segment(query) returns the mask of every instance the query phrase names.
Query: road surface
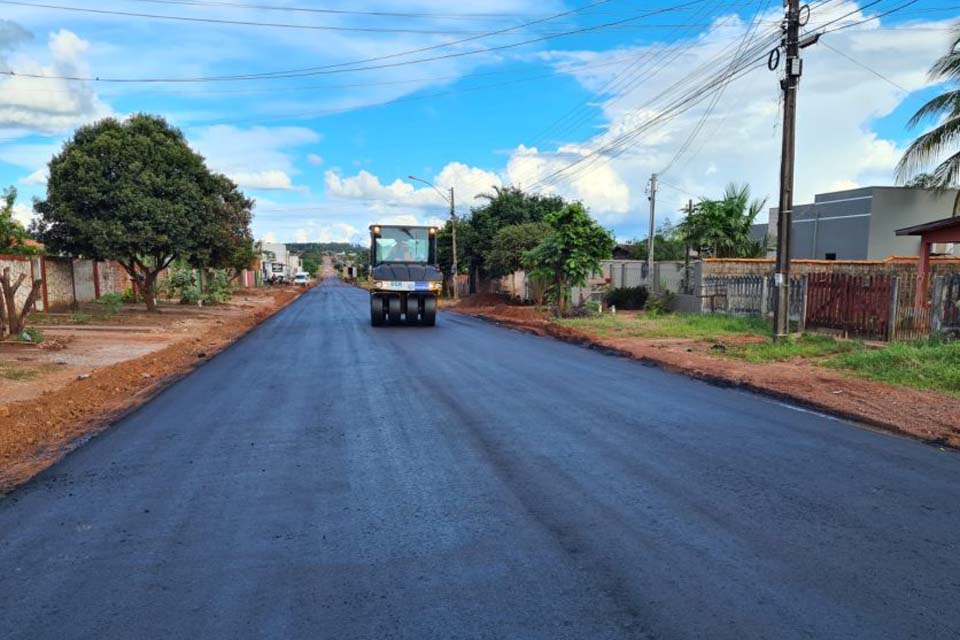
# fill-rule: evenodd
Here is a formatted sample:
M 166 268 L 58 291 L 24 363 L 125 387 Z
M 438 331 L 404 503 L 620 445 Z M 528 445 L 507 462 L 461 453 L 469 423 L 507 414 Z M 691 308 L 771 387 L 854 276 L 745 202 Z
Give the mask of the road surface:
M 607 355 L 446 313 L 435 328 L 370 328 L 366 292 L 328 280 L 203 367 L 0 503 L 0 636 L 7 639 L 122 638 L 555 639 L 957 638 L 960 628 L 960 461 L 958 455 Z

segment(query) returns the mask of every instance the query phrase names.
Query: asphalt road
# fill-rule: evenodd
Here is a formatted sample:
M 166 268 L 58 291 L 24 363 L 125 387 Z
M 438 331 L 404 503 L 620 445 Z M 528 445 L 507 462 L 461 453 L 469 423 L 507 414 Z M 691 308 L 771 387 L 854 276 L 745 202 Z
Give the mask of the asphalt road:
M 442 312 L 436 328 L 370 328 L 366 292 L 327 281 L 137 412 L 0 502 L 0 638 L 91 638 L 518 639 L 697 638 L 722 639 L 957 638 L 960 629 L 960 458 L 955 454 L 581 348 Z

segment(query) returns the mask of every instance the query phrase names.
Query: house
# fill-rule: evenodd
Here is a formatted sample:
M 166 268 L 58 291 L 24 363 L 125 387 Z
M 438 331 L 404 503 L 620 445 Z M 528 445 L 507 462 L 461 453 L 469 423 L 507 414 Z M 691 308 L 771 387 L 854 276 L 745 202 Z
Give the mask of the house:
M 287 280 L 292 279 L 294 275 L 302 270 L 302 262 L 300 256 L 288 251 L 287 246 L 282 243 L 269 242 L 263 241 L 261 245 L 261 269 L 264 280 L 269 281 L 279 278 Z
M 920 225 L 952 216 L 959 191 L 954 189 L 940 191 L 917 188 L 872 186 L 856 189 L 817 194 L 813 203 L 794 205 L 791 240 L 791 254 L 794 259 L 861 260 L 879 260 L 892 255 L 918 255 L 920 240 L 917 236 L 896 235 L 898 229 Z M 767 231 L 770 255 L 776 250 L 778 209 L 772 208 Z M 960 255 L 960 245 L 947 243 L 934 246 L 933 252 L 942 255 Z

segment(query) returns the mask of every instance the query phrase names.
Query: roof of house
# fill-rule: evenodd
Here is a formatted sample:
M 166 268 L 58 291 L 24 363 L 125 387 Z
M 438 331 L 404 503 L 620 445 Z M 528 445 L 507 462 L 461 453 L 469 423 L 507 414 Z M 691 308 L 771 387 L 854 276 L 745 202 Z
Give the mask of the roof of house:
M 911 226 L 896 230 L 896 235 L 901 236 L 907 236 L 922 235 L 934 231 L 955 227 L 960 228 L 960 217 L 955 216 Z

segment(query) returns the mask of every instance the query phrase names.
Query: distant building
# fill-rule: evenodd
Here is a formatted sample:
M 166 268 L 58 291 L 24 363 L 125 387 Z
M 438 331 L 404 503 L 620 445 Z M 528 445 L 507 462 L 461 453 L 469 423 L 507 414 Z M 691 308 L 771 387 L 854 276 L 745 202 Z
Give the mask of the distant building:
M 893 255 L 918 255 L 920 238 L 896 235 L 897 229 L 918 225 L 952 216 L 958 192 L 954 189 L 939 192 L 931 189 L 874 186 L 857 189 L 817 194 L 813 203 L 795 205 L 792 224 L 791 245 L 792 259 L 877 260 Z M 770 256 L 776 250 L 778 209 L 772 207 L 767 230 Z M 960 255 L 959 246 L 952 244 L 936 245 L 933 252 L 945 255 Z
M 300 256 L 289 251 L 284 243 L 267 242 L 263 241 L 261 245 L 261 268 L 264 279 L 268 281 L 279 279 L 290 280 L 298 273 L 302 271 L 302 264 Z

